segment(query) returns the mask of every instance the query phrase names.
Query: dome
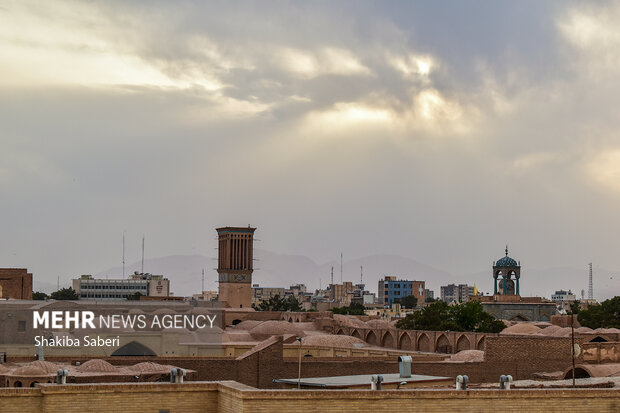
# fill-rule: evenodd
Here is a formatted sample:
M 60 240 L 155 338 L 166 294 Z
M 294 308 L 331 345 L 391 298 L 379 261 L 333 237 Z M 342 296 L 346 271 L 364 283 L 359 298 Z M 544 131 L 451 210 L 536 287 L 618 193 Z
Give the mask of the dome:
M 500 332 L 500 335 L 506 335 L 513 334 L 517 335 L 530 334 L 534 334 L 540 331 L 540 328 L 531 323 L 519 323 L 505 329 Z
M 61 368 L 59 365 L 43 360 L 38 360 L 30 363 L 27 365 L 39 368 L 47 373 L 51 373 L 56 374 L 57 370 Z
M 506 247 L 505 253 L 505 257 L 500 258 L 495 264 L 496 267 L 515 267 L 519 266 L 519 265 L 516 260 L 508 256 L 508 248 Z
M 106 361 L 101 359 L 92 359 L 85 362 L 76 368 L 79 372 L 105 372 L 103 373 L 111 372 L 115 372 L 118 370 L 113 365 Z
M 40 367 L 29 365 L 25 365 L 27 366 L 20 367 L 12 371 L 11 375 L 14 376 L 32 377 L 39 376 L 50 376 L 52 373 L 48 373 Z

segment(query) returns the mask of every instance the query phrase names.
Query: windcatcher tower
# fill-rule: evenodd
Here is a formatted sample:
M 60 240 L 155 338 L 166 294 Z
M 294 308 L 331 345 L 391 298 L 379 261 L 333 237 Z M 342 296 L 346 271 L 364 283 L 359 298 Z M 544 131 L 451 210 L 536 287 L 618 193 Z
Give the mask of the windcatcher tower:
M 251 287 L 252 283 L 253 263 L 253 238 L 256 228 L 249 227 L 227 227 L 217 228 L 218 236 L 218 266 L 217 270 L 219 277 L 219 301 L 226 302 L 229 307 L 234 308 L 250 308 L 252 301 L 252 291 Z

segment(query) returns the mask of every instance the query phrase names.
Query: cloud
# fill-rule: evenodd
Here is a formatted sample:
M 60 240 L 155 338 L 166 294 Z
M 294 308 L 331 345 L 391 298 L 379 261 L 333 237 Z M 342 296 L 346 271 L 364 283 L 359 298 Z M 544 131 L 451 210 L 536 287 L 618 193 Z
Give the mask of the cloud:
M 586 164 L 586 171 L 593 181 L 604 189 L 620 195 L 620 149 L 608 149 L 596 155 Z
M 193 248 L 213 249 L 211 228 L 224 223 L 257 223 L 265 235 L 265 249 L 303 254 L 322 260 L 347 247 L 351 256 L 385 252 L 406 255 L 458 274 L 481 269 L 499 244 L 521 245 L 520 258 L 531 267 L 554 262 L 593 260 L 611 268 L 616 253 L 609 234 L 620 231 L 615 198 L 618 156 L 617 80 L 619 7 L 568 2 L 379 3 L 346 2 L 259 3 L 73 2 L 8 2 L 0 12 L 0 110 L 1 138 L 0 194 L 10 215 L 5 240 L 23 238 L 22 257 L 32 250 L 24 233 L 46 245 L 58 244 L 57 258 L 33 255 L 32 261 L 15 264 L 67 275 L 109 267 L 117 252 L 117 235 L 124 230 L 153 231 L 153 254 L 185 253 Z M 88 254 L 88 243 L 70 235 L 84 233 L 83 227 L 98 235 L 96 253 Z M 67 242 L 56 242 L 54 236 L 62 228 Z M 0 240 L 0 261 L 9 247 Z M 589 216 L 587 225 L 575 217 Z M 586 190 L 593 200 L 583 201 Z

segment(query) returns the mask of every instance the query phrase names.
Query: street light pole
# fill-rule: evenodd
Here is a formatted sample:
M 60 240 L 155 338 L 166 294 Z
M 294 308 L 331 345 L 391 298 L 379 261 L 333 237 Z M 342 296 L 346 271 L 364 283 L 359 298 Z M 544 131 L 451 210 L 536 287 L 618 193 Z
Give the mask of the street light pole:
M 574 389 L 575 387 L 575 347 L 574 326 L 574 313 L 573 315 L 571 311 L 571 344 L 572 366 L 572 385 Z
M 299 341 L 299 350 L 298 369 L 298 389 L 300 389 L 301 371 L 301 354 L 302 338 L 299 336 L 298 335 L 296 339 Z

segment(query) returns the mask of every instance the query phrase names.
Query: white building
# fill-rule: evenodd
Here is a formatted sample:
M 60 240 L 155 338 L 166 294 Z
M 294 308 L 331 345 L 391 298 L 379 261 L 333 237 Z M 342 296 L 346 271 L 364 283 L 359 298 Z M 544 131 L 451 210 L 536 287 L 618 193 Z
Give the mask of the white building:
M 80 299 L 115 300 L 125 300 L 129 296 L 139 293 L 143 296 L 162 297 L 170 296 L 170 284 L 169 280 L 161 275 L 144 274 L 136 272 L 126 279 L 96 279 L 91 275 L 83 275 L 76 279 L 71 280 L 73 287 Z

